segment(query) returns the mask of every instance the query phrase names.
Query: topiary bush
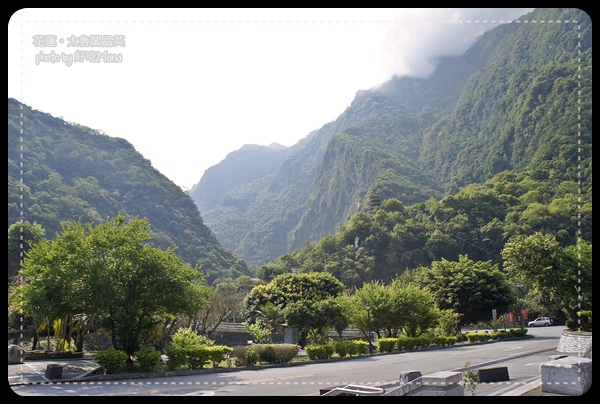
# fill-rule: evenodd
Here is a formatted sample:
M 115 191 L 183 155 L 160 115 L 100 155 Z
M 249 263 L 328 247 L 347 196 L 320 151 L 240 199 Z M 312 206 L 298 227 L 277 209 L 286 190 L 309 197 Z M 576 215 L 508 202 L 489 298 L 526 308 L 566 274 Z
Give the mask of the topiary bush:
M 126 361 L 129 357 L 127 353 L 123 351 L 112 347 L 97 353 L 94 358 L 98 363 L 101 367 L 105 369 L 107 373 L 115 373 L 119 370 L 124 366 Z
M 379 350 L 382 352 L 392 352 L 392 350 L 396 347 L 397 343 L 397 338 L 381 338 L 378 340 Z
M 223 345 L 215 345 L 206 347 L 208 348 L 209 359 L 212 364 L 215 368 L 219 366 L 222 361 L 226 361 L 229 356 L 233 351 L 233 348 Z
M 260 358 L 258 353 L 256 349 L 254 347 L 250 346 L 246 348 L 245 353 L 245 358 L 246 366 L 253 366 L 257 364 Z
M 172 343 L 166 348 L 166 352 L 169 359 L 167 362 L 168 369 L 178 369 L 193 368 L 191 369 L 203 368 L 210 360 L 210 355 L 208 347 L 213 345 L 214 341 L 202 336 L 198 335 L 196 331 L 189 327 L 181 327 L 174 335 L 172 339 Z
M 334 348 L 335 350 L 341 358 L 345 357 L 350 354 L 352 350 L 351 348 L 352 342 L 348 340 L 341 339 L 334 341 Z
M 150 371 L 154 369 L 160 362 L 161 358 L 161 353 L 153 348 L 151 347 L 143 347 L 134 353 L 136 361 L 139 365 L 142 368 Z

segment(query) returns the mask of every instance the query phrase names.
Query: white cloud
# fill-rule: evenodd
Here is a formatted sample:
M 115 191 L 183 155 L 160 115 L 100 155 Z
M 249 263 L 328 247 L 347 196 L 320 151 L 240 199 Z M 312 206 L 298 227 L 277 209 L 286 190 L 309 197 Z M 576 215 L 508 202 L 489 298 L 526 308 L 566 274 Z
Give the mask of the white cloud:
M 275 142 L 291 146 L 310 132 L 337 118 L 352 101 L 356 91 L 376 86 L 396 74 L 427 75 L 434 69 L 433 59 L 440 54 L 460 54 L 485 30 L 523 14 L 531 9 L 23 9 L 9 20 L 9 95 L 36 109 L 100 130 L 111 136 L 125 138 L 161 172 L 183 188 L 189 188 L 199 181 L 204 171 L 244 144 L 268 144 Z M 68 38 L 82 35 L 125 35 L 125 47 L 95 48 L 122 56 L 122 63 L 94 63 L 87 61 L 67 66 L 64 62 L 36 64 L 35 57 L 40 53 L 74 54 L 78 50 L 95 49 L 67 47 Z M 33 42 L 34 35 L 53 35 L 66 41 L 54 47 L 36 47 Z

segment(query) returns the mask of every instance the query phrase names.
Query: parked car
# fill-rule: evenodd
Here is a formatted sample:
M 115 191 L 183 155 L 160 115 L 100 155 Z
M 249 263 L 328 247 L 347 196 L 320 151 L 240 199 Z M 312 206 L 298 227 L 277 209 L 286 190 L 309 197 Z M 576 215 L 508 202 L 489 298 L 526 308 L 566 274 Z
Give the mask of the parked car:
M 528 326 L 531 327 L 544 326 L 548 326 L 552 325 L 552 319 L 548 317 L 539 317 L 534 320 L 529 322 L 528 321 Z

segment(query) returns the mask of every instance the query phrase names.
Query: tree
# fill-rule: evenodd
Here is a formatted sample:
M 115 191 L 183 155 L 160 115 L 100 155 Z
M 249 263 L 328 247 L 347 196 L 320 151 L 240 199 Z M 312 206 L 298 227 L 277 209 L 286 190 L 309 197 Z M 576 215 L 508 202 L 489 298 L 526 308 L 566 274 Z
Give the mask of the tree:
M 269 283 L 265 285 L 256 285 L 246 296 L 244 306 L 244 315 L 247 320 L 248 324 L 254 324 L 260 316 L 261 310 L 264 310 L 266 304 L 270 302 L 282 311 L 288 306 L 301 300 L 311 302 L 316 302 L 341 295 L 345 289 L 343 284 L 334 276 L 325 272 L 313 272 L 309 273 L 288 273 L 282 274 L 276 277 Z M 307 334 L 300 328 L 301 336 L 301 344 L 302 346 Z
M 577 312 L 582 309 L 591 311 L 592 305 L 592 244 L 581 239 L 576 245 L 561 247 L 554 236 L 538 232 L 529 236 L 519 235 L 511 237 L 507 242 L 502 252 L 502 256 L 504 260 L 504 268 L 508 274 L 512 276 L 515 282 L 533 286 L 542 292 L 550 293 L 555 298 L 559 300 L 565 313 L 575 321 L 578 317 Z
M 429 290 L 421 288 L 417 285 L 413 283 L 405 285 L 399 280 L 394 280 L 389 287 L 392 298 L 392 311 L 397 319 L 396 323 L 402 327 L 403 334 L 412 337 L 418 337 L 428 329 L 435 325 L 439 314 L 432 294 Z
M 268 332 L 268 342 L 272 344 L 272 337 L 274 332 L 282 329 L 284 321 L 284 314 L 282 310 L 277 306 L 271 302 L 266 302 L 258 311 L 258 319 L 263 326 Z
M 147 242 L 152 236 L 147 219 L 132 219 L 128 224 L 123 214 L 96 226 L 74 222 L 64 224 L 54 240 L 43 240 L 31 249 L 23 264 L 23 275 L 27 282 L 12 288 L 9 298 L 15 309 L 21 310 L 26 314 L 50 320 L 83 316 L 98 320 L 98 326 L 110 332 L 113 348 L 123 350 L 131 355 L 148 339 L 152 328 L 167 316 L 194 312 L 206 302 L 203 292 L 206 287 L 203 273 L 197 268 L 189 268 L 172 249 L 163 250 L 150 246 Z
M 216 331 L 220 324 L 235 316 L 243 306 L 244 294 L 232 279 L 227 278 L 212 286 L 207 292 L 208 304 L 202 306 L 193 316 L 189 318 L 189 323 L 187 326 L 202 335 L 213 338 Z
M 329 297 L 323 300 L 316 300 L 302 299 L 292 303 L 288 304 L 284 311 L 286 320 L 289 326 L 300 328 L 306 335 L 317 343 L 325 343 L 329 332 L 333 329 L 340 328 L 340 319 L 344 319 L 344 308 L 335 297 Z M 341 323 L 347 325 L 347 323 Z
M 493 264 L 489 261 L 482 261 L 476 262 L 469 259 L 467 255 L 459 255 L 459 261 L 449 261 L 444 259 L 432 262 L 431 267 L 418 267 L 415 273 L 416 282 L 422 287 L 427 288 L 433 295 L 437 306 L 441 309 L 451 309 L 461 315 L 461 325 L 489 319 L 493 308 L 502 313 L 508 309 L 511 303 L 515 299 L 514 290 L 505 274 L 500 271 L 497 264 Z
M 22 223 L 18 222 L 9 226 L 8 231 L 8 284 L 10 285 L 13 279 L 19 272 L 21 264 L 21 260 L 27 253 L 30 248 L 45 238 L 45 230 L 41 225 L 36 222 L 32 224 L 28 222 Z

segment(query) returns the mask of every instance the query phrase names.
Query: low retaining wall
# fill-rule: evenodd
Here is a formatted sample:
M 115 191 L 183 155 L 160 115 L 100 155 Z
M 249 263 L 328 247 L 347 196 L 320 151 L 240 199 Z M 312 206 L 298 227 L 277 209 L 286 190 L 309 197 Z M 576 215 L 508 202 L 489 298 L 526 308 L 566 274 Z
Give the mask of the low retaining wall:
M 591 355 L 592 349 L 592 332 L 571 331 L 565 330 L 562 334 L 557 349 L 558 352 L 569 353 L 575 353 L 580 354 L 576 356 L 592 359 Z
M 592 359 L 573 357 L 563 357 L 558 359 L 549 361 L 541 364 L 540 369 L 542 384 L 542 391 L 552 393 L 567 395 L 580 396 L 587 392 L 591 386 L 592 380 Z

